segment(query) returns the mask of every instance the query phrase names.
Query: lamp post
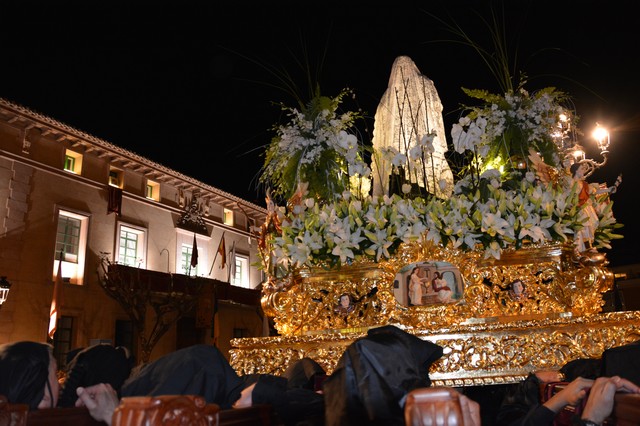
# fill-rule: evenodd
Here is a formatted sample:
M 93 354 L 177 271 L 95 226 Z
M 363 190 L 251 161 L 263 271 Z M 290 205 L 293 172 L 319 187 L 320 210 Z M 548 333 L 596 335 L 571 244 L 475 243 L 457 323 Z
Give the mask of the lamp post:
M 11 285 L 12 284 L 7 281 L 6 276 L 0 276 L 0 307 L 3 305 L 6 300 L 8 296 Z

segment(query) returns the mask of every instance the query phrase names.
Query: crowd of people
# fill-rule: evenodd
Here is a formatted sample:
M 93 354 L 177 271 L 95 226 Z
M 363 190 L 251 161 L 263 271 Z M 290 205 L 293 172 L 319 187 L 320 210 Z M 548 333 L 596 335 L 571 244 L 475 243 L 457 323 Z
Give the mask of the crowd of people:
M 209 403 L 218 404 L 222 409 L 239 408 L 257 404 L 270 404 L 280 419 L 287 425 L 405 425 L 404 401 L 412 390 L 430 386 L 429 369 L 443 354 L 442 347 L 417 337 L 394 326 L 386 326 L 373 329 L 347 347 L 332 374 L 328 375 L 318 363 L 306 357 L 291 364 L 282 376 L 263 374 L 239 376 L 218 349 L 209 345 L 196 345 L 176 351 L 137 368 L 127 350 L 107 345 L 97 345 L 79 351 L 67 365 L 66 378 L 59 387 L 56 362 L 49 344 L 25 341 L 0 345 L 0 394 L 6 396 L 9 402 L 28 404 L 31 410 L 69 406 L 85 406 L 94 419 L 110 424 L 112 416 L 122 397 L 131 396 L 175 394 L 200 395 Z M 640 393 L 640 388 L 632 381 L 618 375 L 604 376 L 601 360 L 574 360 L 558 371 L 541 371 L 531 375 L 507 394 L 497 414 L 496 425 L 551 425 L 565 406 L 583 404 L 577 424 L 600 425 L 612 414 L 615 392 Z M 460 403 L 466 426 L 479 426 L 481 422 L 480 404 L 465 395 L 464 388 L 459 390 Z M 540 398 L 539 383 L 570 380 L 562 389 L 545 400 Z M 322 387 L 317 389 L 318 377 L 323 377 Z

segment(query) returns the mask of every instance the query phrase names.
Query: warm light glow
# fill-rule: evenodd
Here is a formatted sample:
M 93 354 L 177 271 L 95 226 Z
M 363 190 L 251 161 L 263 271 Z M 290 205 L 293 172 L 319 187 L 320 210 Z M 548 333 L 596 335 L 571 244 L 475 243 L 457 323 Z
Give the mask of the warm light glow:
M 2 305 L 6 300 L 8 296 L 10 290 L 11 284 L 7 281 L 5 276 L 1 276 L 3 277 L 0 277 L 0 305 Z
M 574 158 L 574 162 L 580 162 L 584 160 L 585 158 L 585 153 L 581 146 L 575 144 L 571 151 L 571 154 Z
M 527 169 L 527 165 L 526 161 L 523 156 L 517 155 L 513 155 L 510 159 L 511 165 L 514 169 L 521 170 L 525 170 Z
M 567 115 L 563 113 L 562 112 L 559 116 L 559 122 L 560 120 L 559 127 L 563 127 L 568 124 L 569 119 Z
M 504 173 L 505 169 L 504 164 L 505 163 L 500 156 L 496 156 L 494 159 L 481 165 L 480 166 L 480 162 L 476 163 L 476 167 L 480 167 L 479 168 L 482 174 L 483 173 L 488 170 L 494 169 L 499 171 L 501 174 Z
M 596 123 L 596 127 L 593 132 L 592 135 L 596 141 L 598 147 L 602 153 L 606 153 L 610 143 L 610 138 L 608 130 L 600 125 L 599 123 Z
M 571 119 L 569 114 L 563 113 L 558 114 L 558 121 L 557 121 L 555 130 L 552 131 L 551 136 L 554 140 L 555 144 L 563 151 L 569 149 L 574 140 L 571 136 Z
M 564 135 L 562 131 L 563 130 L 557 130 L 559 131 L 552 132 L 551 137 L 552 135 L 552 138 L 556 139 L 561 141 Z
M 584 150 L 580 144 L 576 143 L 569 149 L 565 151 L 567 155 L 573 158 L 573 163 L 580 163 L 584 168 L 583 178 L 587 178 L 597 169 L 605 165 L 608 159 L 608 149 L 610 142 L 610 136 L 608 130 L 600 125 L 599 123 L 596 123 L 596 127 L 592 133 L 592 136 L 595 140 L 603 158 L 603 162 L 598 162 L 592 159 L 587 158 Z

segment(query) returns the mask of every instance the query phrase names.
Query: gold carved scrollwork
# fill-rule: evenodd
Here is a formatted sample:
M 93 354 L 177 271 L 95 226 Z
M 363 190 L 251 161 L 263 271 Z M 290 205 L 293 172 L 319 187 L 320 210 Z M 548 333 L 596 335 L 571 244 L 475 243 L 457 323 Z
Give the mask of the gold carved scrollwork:
M 241 374 L 263 373 L 282 374 L 292 361 L 305 357 L 315 359 L 330 375 L 347 345 L 364 336 L 369 328 L 392 324 L 443 347 L 444 354 L 432 367 L 429 374 L 435 384 L 454 386 L 513 383 L 523 379 L 532 370 L 558 367 L 573 359 L 599 357 L 605 349 L 640 339 L 640 312 L 601 313 L 604 302 L 602 294 L 613 286 L 613 274 L 607 270 L 605 255 L 592 256 L 585 262 L 575 258 L 572 245 L 544 245 L 504 251 L 500 259 L 483 259 L 481 251 L 463 252 L 423 242 L 401 245 L 392 258 L 377 263 L 361 262 L 335 269 L 302 269 L 282 280 L 271 279 L 263 289 L 262 305 L 266 313 L 273 318 L 280 335 L 275 337 L 233 339 L 230 363 Z M 398 299 L 399 271 L 411 271 L 414 265 L 435 264 L 450 264 L 457 268 L 463 281 L 462 297 L 450 303 L 435 303 L 413 306 Z
M 640 340 L 640 312 L 614 312 L 589 316 L 553 315 L 538 319 L 524 319 L 516 316 L 509 320 L 459 324 L 442 330 L 406 330 L 414 335 L 437 344 L 443 348 L 443 356 L 431 366 L 429 375 L 435 384 L 454 386 L 513 383 L 523 379 L 532 370 L 557 368 L 574 359 L 600 357 L 605 349 Z M 306 357 L 316 360 L 328 374 L 332 373 L 345 348 L 355 340 L 366 335 L 366 330 L 356 331 L 338 331 L 302 336 L 278 336 L 263 338 L 232 339 L 231 363 L 235 370 L 242 374 L 263 373 L 282 374 L 291 361 Z
M 328 330 L 347 330 L 396 323 L 414 329 L 439 329 L 466 321 L 474 321 L 478 319 L 526 316 L 544 316 L 549 314 L 570 313 L 574 315 L 589 315 L 599 313 L 604 302 L 601 294 L 613 287 L 613 276 L 602 264 L 585 266 L 578 264 L 572 259 L 573 247 L 560 245 L 538 245 L 515 250 L 505 250 L 500 259 L 483 259 L 481 251 L 464 252 L 424 242 L 401 245 L 392 258 L 376 263 L 368 262 L 356 263 L 337 269 L 308 268 L 300 270 L 280 282 L 273 280 L 263 291 L 263 307 L 266 313 L 274 319 L 276 329 L 283 335 L 324 333 Z M 458 268 L 464 282 L 464 296 L 455 303 L 409 306 L 400 302 L 394 294 L 394 280 L 398 272 L 409 265 L 429 261 L 445 262 Z M 353 303 L 347 308 L 339 308 L 341 296 L 348 294 Z M 516 294 L 512 288 L 517 280 L 524 292 Z
M 279 290 L 277 285 L 271 287 L 276 290 L 263 292 L 262 302 L 267 314 L 273 314 L 276 327 L 280 333 L 286 335 L 306 333 L 312 331 L 355 329 L 387 322 L 388 318 L 396 307 L 395 299 L 387 287 L 390 280 L 386 273 L 372 263 L 365 263 L 336 270 L 308 269 L 297 272 L 298 278 L 292 280 L 285 290 Z M 340 304 L 342 295 L 348 295 L 351 304 L 347 307 L 341 309 Z

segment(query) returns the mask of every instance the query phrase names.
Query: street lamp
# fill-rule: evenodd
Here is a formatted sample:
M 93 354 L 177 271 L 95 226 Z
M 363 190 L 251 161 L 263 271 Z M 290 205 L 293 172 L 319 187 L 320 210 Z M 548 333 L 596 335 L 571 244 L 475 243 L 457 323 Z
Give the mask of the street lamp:
M 610 142 L 610 136 L 609 131 L 598 123 L 596 123 L 596 127 L 592 133 L 593 138 L 596 139 L 596 143 L 601 152 L 603 156 L 608 153 L 608 149 Z
M 0 276 L 0 307 L 3 305 L 6 300 L 8 296 L 11 285 L 12 284 L 7 281 L 6 276 Z

